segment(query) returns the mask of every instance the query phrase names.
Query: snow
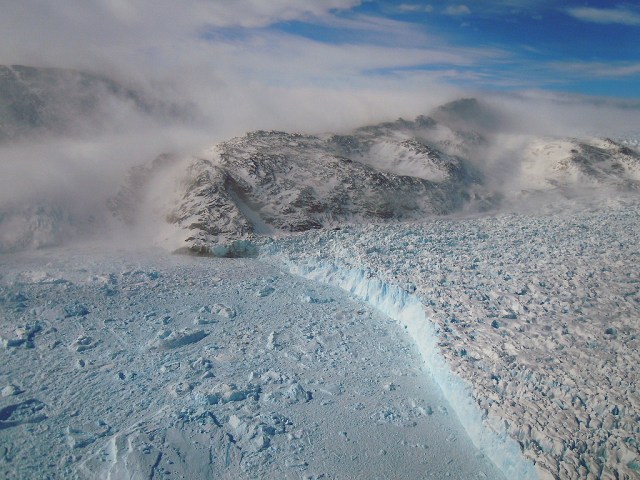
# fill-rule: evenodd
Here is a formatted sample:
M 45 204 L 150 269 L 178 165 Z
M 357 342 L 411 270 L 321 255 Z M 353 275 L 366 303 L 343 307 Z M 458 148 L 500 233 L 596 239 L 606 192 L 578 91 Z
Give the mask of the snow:
M 443 182 L 449 179 L 450 175 L 447 169 L 447 163 L 434 154 L 432 159 L 422 143 L 411 142 L 409 136 L 405 142 L 398 138 L 395 142 L 380 140 L 371 146 L 368 151 L 354 157 L 360 162 L 371 166 L 381 171 L 392 173 L 398 175 L 411 176 L 435 182 Z
M 430 373 L 442 390 L 447 400 L 453 407 L 471 440 L 483 453 L 487 455 L 504 474 L 506 478 L 535 479 L 536 475 L 532 464 L 521 458 L 518 444 L 507 436 L 503 431 L 497 434 L 484 426 L 481 411 L 474 403 L 468 387 L 459 378 L 455 376 L 438 351 L 437 346 L 437 336 L 430 321 L 425 315 L 421 304 L 417 299 L 398 287 L 383 282 L 361 270 L 343 270 L 331 264 L 320 263 L 316 265 L 307 264 L 300 266 L 291 263 L 290 270 L 294 273 L 316 281 L 339 287 L 354 294 L 401 324 L 407 331 L 417 346 Z
M 471 442 L 446 398 L 426 371 L 418 350 L 407 333 L 389 318 L 338 289 L 305 280 L 254 259 L 220 259 L 175 255 L 156 249 L 121 251 L 98 244 L 0 255 L 0 334 L 4 341 L 0 371 L 0 477 L 16 479 L 45 478 L 457 478 L 502 478 L 500 472 Z
M 355 227 L 330 232 L 304 234 L 264 244 L 261 254 L 288 261 L 293 271 L 348 289 L 408 327 L 431 372 L 475 443 L 511 478 L 526 478 L 530 470 L 509 453 L 509 441 L 502 448 L 498 440 L 509 437 L 520 444 L 524 458 L 534 462 L 539 478 L 634 478 L 638 473 L 640 451 L 637 443 L 640 400 L 638 393 L 638 318 L 640 314 L 637 241 L 639 233 L 640 201 L 634 196 L 619 196 L 607 201 L 548 214 L 504 214 L 475 218 L 435 220 L 419 224 Z
M 390 478 L 611 478 L 637 475 L 639 398 L 637 393 L 639 281 L 636 267 L 640 201 L 631 196 L 548 214 L 505 214 L 390 226 L 360 226 L 334 231 L 312 232 L 259 242 L 260 259 L 221 259 L 175 255 L 152 249 L 123 251 L 97 244 L 0 255 L 0 332 L 3 360 L 0 372 L 0 472 L 6 478 L 32 478 L 43 472 L 54 478 L 209 478 Z
M 430 478 L 635 478 L 640 464 L 638 445 L 638 317 L 640 313 L 637 245 L 640 202 L 635 194 L 603 190 L 594 193 L 523 213 L 464 216 L 404 224 L 354 226 L 271 239 L 238 240 L 213 252 L 221 256 L 241 253 L 256 258 L 237 260 L 172 255 L 150 247 L 126 250 L 98 244 L 0 255 L 0 340 L 3 359 L 0 375 L 0 476 L 31 479 L 42 471 L 54 478 L 155 478 L 161 476 L 259 478 Z

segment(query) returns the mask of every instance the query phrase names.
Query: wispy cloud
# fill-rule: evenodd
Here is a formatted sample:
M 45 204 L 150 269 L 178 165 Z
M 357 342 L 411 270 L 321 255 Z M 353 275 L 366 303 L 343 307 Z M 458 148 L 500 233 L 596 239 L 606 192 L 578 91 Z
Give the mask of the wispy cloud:
M 423 12 L 430 13 L 434 11 L 433 5 L 407 4 L 402 4 L 397 8 L 402 12 Z
M 467 15 L 471 14 L 471 11 L 468 6 L 464 5 L 460 4 L 462 5 L 450 6 L 443 10 L 444 15 L 456 16 Z
M 430 45 L 438 43 L 438 39 L 427 34 L 420 25 L 372 15 L 353 14 L 348 16 L 328 15 L 316 19 L 315 23 L 328 27 L 342 35 L 347 34 L 348 41 L 341 43 L 371 44 L 392 46 L 405 46 Z
M 177 5 L 171 0 L 140 0 L 134 3 L 79 0 L 66 0 L 55 5 L 34 0 L 8 4 L 0 17 L 0 64 L 15 63 L 96 71 L 121 81 L 157 87 L 159 81 L 172 98 L 197 105 L 200 111 L 209 114 L 209 123 L 201 128 L 212 136 L 236 135 L 253 128 L 303 129 L 309 131 L 325 130 L 338 123 L 352 124 L 424 111 L 417 97 L 426 104 L 440 102 L 441 94 L 457 89 L 446 84 L 435 70 L 467 68 L 503 54 L 495 50 L 451 47 L 444 39 L 428 34 L 416 24 L 343 10 L 362 2 L 358 0 L 282 0 L 271 2 L 259 0 L 186 0 Z M 328 38 L 297 34 L 279 26 L 283 21 L 297 19 L 304 28 L 322 27 L 314 31 L 329 32 Z M 408 80 L 410 70 L 423 70 L 419 81 Z M 334 31 L 345 40 L 334 43 Z
M 640 63 L 624 62 L 554 62 L 549 65 L 554 69 L 561 71 L 566 74 L 572 74 L 576 76 L 585 77 L 616 78 L 627 77 L 636 75 L 640 75 Z
M 576 19 L 587 22 L 605 24 L 618 24 L 634 26 L 640 26 L 640 12 L 626 8 L 621 7 L 615 8 L 603 8 L 579 7 L 577 8 L 571 8 L 567 9 L 567 13 Z

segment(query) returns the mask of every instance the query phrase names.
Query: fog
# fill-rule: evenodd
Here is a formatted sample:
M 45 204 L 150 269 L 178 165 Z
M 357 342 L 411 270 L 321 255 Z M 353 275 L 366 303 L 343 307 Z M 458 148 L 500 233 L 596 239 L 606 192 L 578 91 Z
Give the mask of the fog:
M 294 1 L 265 2 L 249 0 L 235 2 L 190 0 L 176 7 L 174 2 L 145 0 L 140 2 L 68 0 L 54 3 L 26 0 L 3 5 L 0 27 L 0 65 L 16 64 L 71 69 L 102 75 L 145 98 L 143 107 L 128 97 L 102 90 L 97 94 L 96 107 L 86 116 L 70 107 L 61 122 L 66 128 L 50 128 L 0 145 L 0 201 L 6 217 L 17 208 L 34 203 L 61 206 L 77 218 L 98 218 L 105 213 L 104 205 L 131 166 L 148 162 L 164 151 L 186 156 L 216 142 L 257 129 L 273 129 L 308 133 L 343 132 L 359 126 L 400 117 L 412 118 L 459 97 L 483 98 L 510 119 L 503 124 L 505 148 L 494 144 L 484 160 L 495 160 L 496 169 L 503 172 L 520 135 L 583 135 L 595 133 L 616 136 L 640 124 L 639 103 L 531 91 L 500 94 L 466 90 L 454 85 L 458 67 L 473 65 L 501 54 L 493 50 L 455 48 L 412 29 L 411 25 L 362 17 L 351 20 L 346 27 L 373 41 L 341 45 L 313 40 L 268 28 L 277 21 L 301 19 L 327 27 L 340 23 L 331 11 L 360 3 L 356 0 Z M 412 67 L 431 64 L 452 65 L 450 70 L 420 70 Z M 381 42 L 380 38 L 400 38 L 399 43 Z

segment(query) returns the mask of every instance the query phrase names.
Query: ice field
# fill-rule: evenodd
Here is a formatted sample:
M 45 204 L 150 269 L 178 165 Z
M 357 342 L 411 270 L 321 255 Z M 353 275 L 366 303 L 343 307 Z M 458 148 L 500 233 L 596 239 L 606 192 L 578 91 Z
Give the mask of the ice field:
M 306 233 L 258 243 L 259 259 L 220 259 L 169 254 L 161 250 L 117 250 L 93 244 L 0 256 L 2 357 L 0 411 L 0 470 L 5 478 L 205 478 L 498 478 L 635 478 L 638 473 L 638 293 L 638 201 L 625 197 L 599 205 L 544 214 L 508 214 L 381 227 L 370 226 Z
M 1 317 L 0 477 L 16 479 L 49 478 L 364 478 L 501 478 L 500 472 L 470 441 L 453 410 L 427 371 L 415 345 L 398 324 L 344 292 L 291 275 L 257 260 L 208 258 L 172 255 L 160 250 L 129 252 L 87 246 L 76 249 L 53 249 L 1 257 Z
M 373 226 L 340 230 L 320 235 L 308 234 L 278 242 L 266 248 L 289 262 L 292 270 L 309 277 L 348 289 L 380 309 L 395 315 L 412 330 L 434 375 L 474 440 L 483 446 L 497 465 L 511 461 L 487 430 L 518 442 L 525 457 L 534 461 L 539 478 L 637 478 L 639 469 L 638 418 L 640 403 L 638 392 L 638 320 L 640 312 L 640 279 L 638 275 L 639 203 L 634 197 L 602 198 L 599 204 L 561 205 L 546 214 L 505 214 L 474 219 L 444 220 L 382 228 Z M 423 317 L 434 328 L 422 333 L 416 319 Z M 402 310 L 417 300 L 421 306 L 419 315 Z

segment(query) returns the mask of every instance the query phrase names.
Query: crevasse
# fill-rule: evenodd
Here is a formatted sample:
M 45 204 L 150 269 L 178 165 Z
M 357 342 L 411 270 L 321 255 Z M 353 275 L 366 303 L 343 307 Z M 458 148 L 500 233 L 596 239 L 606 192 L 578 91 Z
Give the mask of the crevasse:
M 316 281 L 338 287 L 355 295 L 405 327 L 417 346 L 429 371 L 441 389 L 445 397 L 455 412 L 474 445 L 500 469 L 508 479 L 532 480 L 538 478 L 533 463 L 524 458 L 516 441 L 510 438 L 503 429 L 498 426 L 488 427 L 480 409 L 475 403 L 471 392 L 467 385 L 453 373 L 437 347 L 437 336 L 432 322 L 427 318 L 422 303 L 414 296 L 396 286 L 385 283 L 364 270 L 346 269 L 325 261 L 317 262 L 294 263 L 286 258 L 285 263 L 291 273 Z

